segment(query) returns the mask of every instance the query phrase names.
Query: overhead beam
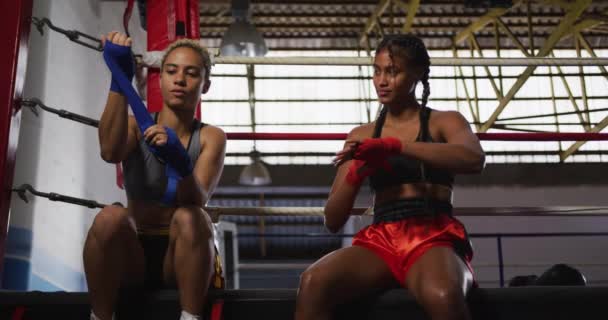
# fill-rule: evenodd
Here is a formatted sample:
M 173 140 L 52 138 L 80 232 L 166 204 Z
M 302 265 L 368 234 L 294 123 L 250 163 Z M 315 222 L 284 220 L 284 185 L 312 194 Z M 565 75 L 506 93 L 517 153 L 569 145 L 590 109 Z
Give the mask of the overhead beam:
M 497 18 L 503 15 L 513 8 L 519 5 L 522 0 L 515 0 L 512 7 L 508 8 L 495 8 L 490 10 L 484 15 L 480 17 L 466 28 L 457 34 L 453 39 L 454 44 L 457 44 L 467 39 L 469 35 L 477 32 L 482 29 L 487 25 L 493 22 Z
M 582 112 L 578 105 L 566 78 L 560 66 L 556 66 L 556 68 L 561 79 L 570 101 L 571 102 L 573 107 L 576 111 L 579 119 L 584 128 L 587 130 L 590 128 L 589 126 L 584 124 L 585 120 Z M 583 95 L 584 98 L 587 95 Z
M 456 68 L 459 72 L 461 77 L 460 78 L 462 82 L 463 87 L 465 94 L 466 100 L 469 107 L 469 110 L 473 119 L 474 120 L 476 129 L 479 130 L 480 123 L 479 118 L 473 106 L 468 89 L 467 84 L 463 76 L 464 74 L 462 67 L 463 66 L 456 66 L 455 64 L 454 68 Z M 454 57 L 458 57 L 458 52 L 457 50 L 454 46 L 452 50 Z M 456 93 L 457 98 L 458 97 L 458 93 Z
M 365 47 L 365 43 L 369 33 L 375 28 L 376 21 L 380 18 L 385 11 L 387 9 L 391 2 L 390 0 L 380 0 L 379 4 L 376 7 L 373 12 L 368 19 L 360 35 L 359 42 L 361 47 Z
M 496 84 L 488 66 L 484 66 L 485 71 L 487 75 L 491 85 L 498 99 L 502 99 L 502 93 Z M 481 58 L 485 58 L 477 40 L 474 35 L 471 35 L 470 40 L 471 45 L 473 46 L 478 53 Z
M 409 0 L 409 4 L 407 4 L 401 0 L 394 0 L 391 2 L 401 8 L 406 12 L 407 12 L 406 21 L 402 29 L 402 33 L 409 33 L 411 30 L 413 25 L 414 19 L 420 5 L 420 0 Z
M 564 161 L 570 156 L 580 149 L 580 147 L 584 145 L 587 141 L 578 141 L 573 144 L 566 150 L 561 153 L 560 154 L 560 161 Z M 606 116 L 602 121 L 592 128 L 586 131 L 586 132 L 593 133 L 597 133 L 599 132 L 608 126 L 608 116 Z
M 527 4 L 526 9 L 527 18 L 529 49 L 531 55 L 535 55 L 534 40 L 533 26 L 532 19 L 532 11 L 531 6 L 532 0 L 527 0 Z
M 559 6 L 566 11 L 571 9 L 573 5 L 573 3 L 562 0 L 537 0 L 535 1 L 546 5 L 548 4 L 551 5 L 555 5 Z
M 520 50 L 525 56 L 530 57 L 531 55 L 525 47 L 520 41 L 511 31 L 504 23 L 499 17 L 497 17 L 495 22 L 505 33 L 513 42 L 517 48 L 521 49 Z
M 586 112 L 586 114 L 585 112 L 587 122 L 590 122 L 590 117 L 588 101 L 587 96 L 587 87 L 585 77 L 583 74 L 584 70 L 583 66 L 579 66 L 579 74 L 580 72 L 579 78 L 581 90 L 581 94 L 583 99 L 583 106 Z M 574 40 L 577 54 L 577 57 L 581 58 L 582 56 L 580 40 L 576 37 L 572 40 Z
M 597 56 L 595 52 L 587 41 L 579 32 L 574 33 L 579 40 L 581 44 L 592 57 L 597 58 Z M 599 70 L 605 74 L 606 79 L 608 80 L 608 71 L 604 66 L 598 65 Z
M 602 20 L 594 19 L 587 19 L 580 22 L 572 29 L 571 34 L 578 38 L 578 40 L 580 43 L 588 52 L 592 57 L 597 57 L 594 51 L 586 40 L 580 32 L 586 29 L 591 28 L 604 22 Z M 578 141 L 573 144 L 567 149 L 560 153 L 560 159 L 562 162 L 579 150 L 587 141 Z M 608 126 L 608 116 L 607 116 L 595 126 L 585 131 L 589 132 L 599 132 Z M 600 65 L 599 67 L 602 72 L 606 73 L 606 68 Z M 608 14 L 607 10 L 604 14 Z M 608 75 L 606 78 L 608 79 Z
M 579 0 L 564 17 L 560 23 L 545 42 L 539 51 L 537 57 L 543 57 L 549 54 L 557 43 L 566 35 L 571 33 L 573 25 L 579 17 L 591 3 L 591 0 Z M 536 68 L 536 66 L 528 66 L 514 84 L 506 95 L 500 101 L 496 109 L 486 122 L 481 126 L 480 131 L 485 132 L 493 125 L 508 104 L 525 83 Z

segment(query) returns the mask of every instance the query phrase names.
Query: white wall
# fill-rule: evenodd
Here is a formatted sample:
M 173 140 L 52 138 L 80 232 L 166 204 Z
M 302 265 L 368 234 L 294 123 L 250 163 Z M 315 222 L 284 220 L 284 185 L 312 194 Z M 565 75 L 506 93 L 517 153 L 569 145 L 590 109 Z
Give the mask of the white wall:
M 54 192 L 71 196 L 95 200 L 101 203 L 126 202 L 125 192 L 115 185 L 115 165 L 106 163 L 101 159 L 96 128 L 77 123 L 40 110 L 38 118 L 24 108 L 15 173 L 14 186 L 27 182 L 42 192 Z M 86 290 L 83 274 L 82 259 L 82 248 L 86 234 L 98 209 L 92 209 L 30 196 L 27 205 L 14 195 L 11 201 L 10 233 L 31 233 L 31 253 L 19 252 L 15 258 L 31 261 L 31 271 L 28 289 L 57 289 L 75 291 Z M 64 36 L 46 28 L 43 37 L 33 28 L 31 34 L 27 77 L 24 92 L 26 98 L 37 97 L 45 104 L 53 108 L 64 109 L 96 119 L 100 118 L 108 91 L 110 76 L 100 53 L 72 42 Z M 71 30 L 75 29 L 95 37 L 112 30 L 122 30 L 122 15 L 126 2 L 119 1 L 75 0 L 48 1 L 38 0 L 34 2 L 34 16 L 47 17 L 58 27 Z M 139 39 L 145 39 L 139 26 L 139 15 L 136 7 L 131 20 L 130 30 Z

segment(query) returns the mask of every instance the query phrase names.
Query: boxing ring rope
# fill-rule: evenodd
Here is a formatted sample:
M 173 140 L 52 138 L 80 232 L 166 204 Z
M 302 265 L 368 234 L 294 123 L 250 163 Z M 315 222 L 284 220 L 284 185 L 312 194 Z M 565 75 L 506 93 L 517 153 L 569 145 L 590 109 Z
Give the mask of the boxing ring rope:
M 480 140 L 491 141 L 604 141 L 608 140 L 608 133 L 564 132 L 529 132 L 507 133 L 489 133 L 475 133 Z M 226 137 L 230 140 L 344 140 L 348 137 L 346 133 L 271 133 L 257 132 L 253 133 L 249 132 L 229 132 Z M 24 99 L 20 101 L 20 105 L 29 109 L 37 116 L 38 114 L 36 107 L 40 107 L 42 110 L 56 114 L 60 117 L 94 127 L 98 127 L 99 120 L 94 119 L 84 116 L 62 109 L 57 109 L 47 106 L 40 99 L 35 98 Z
M 591 66 L 608 65 L 608 58 L 461 58 L 431 57 L 431 65 L 436 66 L 447 66 L 451 67 L 456 66 Z M 214 64 L 245 64 L 268 65 L 321 65 L 344 66 L 364 66 L 373 64 L 373 58 L 369 57 L 237 57 L 219 56 L 214 58 Z
M 589 141 L 603 141 L 608 140 L 608 133 L 569 133 L 565 132 L 557 133 L 476 133 L 480 140 L 495 141 L 580 141 L 584 140 Z M 344 133 L 264 133 L 258 132 L 254 133 L 244 132 L 233 132 L 226 135 L 229 140 L 345 140 L 348 135 Z
M 576 206 L 557 206 L 555 207 L 466 207 L 454 208 L 454 215 L 461 216 L 557 216 L 563 217 L 570 216 L 608 216 L 608 207 Z M 270 206 L 252 207 L 224 207 L 208 206 L 204 208 L 209 214 L 214 222 L 219 221 L 219 216 L 225 216 L 229 215 L 238 216 L 324 216 L 324 207 L 318 207 Z M 52 192 L 48 193 L 37 190 L 29 184 L 22 184 L 20 187 L 10 190 L 18 194 L 19 198 L 25 202 L 29 202 L 26 191 L 35 196 L 47 198 L 51 201 L 59 201 L 87 207 L 92 209 L 105 207 L 107 204 L 100 203 L 94 200 L 84 199 L 60 194 Z M 357 216 L 369 216 L 373 215 L 373 208 L 358 207 L 351 210 L 351 214 Z M 116 201 L 113 205 L 122 205 Z
M 562 217 L 571 216 L 608 216 L 608 207 L 576 207 L 561 206 L 557 207 L 497 207 L 493 208 L 483 207 L 454 207 L 454 216 L 500 216 L 504 217 L 509 216 L 558 216 Z M 324 216 L 324 207 L 279 207 L 281 206 L 267 207 L 205 207 L 205 209 L 213 218 L 222 215 L 255 216 Z M 369 216 L 373 215 L 373 208 L 365 208 L 361 207 L 351 209 L 351 215 Z

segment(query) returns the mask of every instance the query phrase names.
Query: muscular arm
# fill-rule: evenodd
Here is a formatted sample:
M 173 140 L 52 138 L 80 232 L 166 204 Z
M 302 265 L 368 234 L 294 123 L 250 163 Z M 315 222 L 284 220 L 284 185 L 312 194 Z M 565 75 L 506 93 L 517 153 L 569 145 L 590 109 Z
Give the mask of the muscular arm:
M 360 189 L 360 185 L 352 185 L 346 182 L 346 176 L 353 160 L 347 160 L 339 165 L 328 199 L 324 208 L 324 214 L 325 218 L 324 223 L 326 227 L 330 232 L 335 233 L 339 231 L 346 222 L 354 205 L 355 200 Z M 349 133 L 347 140 L 355 140 L 364 137 L 360 126 Z M 345 148 L 348 146 L 345 142 Z
M 113 89 L 114 82 L 112 82 L 104 110 L 101 117 L 98 129 L 101 157 L 106 161 L 112 163 L 118 163 L 125 159 L 128 153 L 132 150 L 135 145 L 138 131 L 135 120 L 128 116 L 128 108 L 126 96 Z M 131 43 L 131 39 L 125 35 L 115 32 L 111 32 L 106 35 L 102 36 L 101 41 L 105 48 L 106 41 L 114 42 L 117 45 L 130 47 Z
M 190 205 L 203 206 L 207 203 L 219 181 L 223 170 L 226 142 L 226 135 L 221 129 L 211 126 L 207 126 L 201 130 L 202 151 L 197 160 L 192 174 L 186 177 L 179 182 L 177 189 L 177 201 L 178 205 Z
M 109 92 L 105 108 L 99 123 L 98 132 L 101 155 L 102 159 L 111 163 L 118 163 L 124 160 L 129 152 L 133 149 L 136 143 L 137 131 L 138 129 L 134 119 L 128 116 L 126 99 L 123 95 L 113 92 Z
M 410 157 L 418 159 L 434 167 L 449 171 L 455 173 L 478 173 L 482 171 L 485 165 L 485 155 L 477 137 L 472 131 L 466 119 L 459 112 L 443 112 L 438 115 L 436 120 L 439 126 L 441 135 L 446 143 L 409 142 L 403 144 L 402 153 Z

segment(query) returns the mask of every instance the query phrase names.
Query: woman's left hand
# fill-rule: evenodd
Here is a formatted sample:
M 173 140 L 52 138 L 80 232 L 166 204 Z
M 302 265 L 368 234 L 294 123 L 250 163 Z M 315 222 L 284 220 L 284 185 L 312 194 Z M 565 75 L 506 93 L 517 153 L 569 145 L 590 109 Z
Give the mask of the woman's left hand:
M 163 146 L 167 144 L 168 138 L 167 132 L 163 126 L 156 124 L 152 126 L 145 130 L 144 134 L 144 138 L 147 144 L 154 146 Z

